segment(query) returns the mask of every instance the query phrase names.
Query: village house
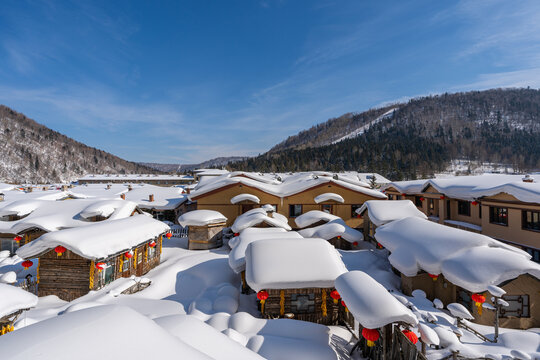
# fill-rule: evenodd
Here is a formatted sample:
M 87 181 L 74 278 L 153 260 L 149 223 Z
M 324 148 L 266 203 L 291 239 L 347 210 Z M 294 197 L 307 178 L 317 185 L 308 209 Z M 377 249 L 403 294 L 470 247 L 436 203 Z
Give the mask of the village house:
M 410 200 L 433 221 L 450 226 L 490 236 L 498 240 L 517 246 L 531 254 L 535 262 L 540 262 L 540 187 L 540 176 L 504 175 L 494 175 L 468 176 L 389 183 L 384 189 L 389 199 L 406 198 Z
M 18 287 L 6 284 L 0 283 L 0 336 L 13 331 L 14 329 L 14 324 L 23 311 L 27 310 L 37 305 L 38 301 L 38 297 Z
M 88 174 L 78 179 L 77 183 L 80 185 L 89 184 L 138 184 L 142 183 L 168 187 L 178 185 L 187 185 L 193 183 L 194 179 L 191 175 L 169 175 L 147 174 Z
M 390 252 L 389 261 L 395 270 L 401 277 L 401 289 L 408 296 L 416 289 L 424 290 L 429 300 L 439 299 L 445 304 L 457 302 L 462 304 L 473 314 L 475 322 L 485 325 L 493 325 L 496 311 L 482 310 L 484 303 L 489 304 L 493 310 L 498 308 L 499 322 L 502 327 L 524 329 L 540 326 L 540 265 L 530 260 L 531 256 L 524 251 L 480 234 L 442 225 L 416 217 L 408 217 L 391 222 L 378 228 L 375 234 L 376 240 Z M 488 290 L 494 287 L 501 288 L 501 297 L 504 302 L 492 302 Z
M 349 227 L 356 228 L 361 227 L 363 221 L 357 218 L 355 212 L 365 201 L 376 199 L 387 199 L 380 191 L 370 189 L 368 184 L 362 181 L 353 173 L 341 173 L 335 174 L 324 172 L 277 174 L 266 174 L 242 172 L 233 172 L 216 177 L 203 184 L 199 184 L 189 195 L 190 200 L 197 202 L 197 209 L 207 209 L 219 211 L 228 218 L 227 226 L 231 226 L 239 215 L 265 204 L 273 206 L 276 212 L 286 217 L 290 227 L 296 228 L 295 218 L 311 210 L 321 210 L 342 218 Z
M 335 278 L 347 271 L 336 249 L 324 239 L 308 239 L 270 239 L 254 241 L 247 246 L 245 258 L 245 279 L 249 287 L 257 292 L 261 313 L 264 318 L 290 318 L 328 325 L 337 324 L 339 311 L 341 304 L 334 301 L 333 295 Z
M 91 290 L 97 290 L 117 279 L 143 275 L 159 264 L 162 247 L 162 236 L 170 230 L 166 224 L 144 215 L 137 215 L 128 218 L 97 223 L 86 226 L 52 232 L 48 233 L 18 249 L 16 254 L 27 261 L 21 264 L 26 267 L 32 266 L 32 261 L 38 261 L 37 270 L 38 292 L 39 296 L 55 295 L 64 300 L 69 301 L 84 295 Z
M 166 187 L 144 184 L 130 186 L 124 196 L 126 200 L 135 202 L 140 209 L 149 213 L 157 220 L 168 221 L 176 223 L 179 216 L 186 212 L 194 209 L 195 207 L 188 199 L 182 187 Z
M 207 250 L 219 247 L 221 247 L 223 243 L 223 232 L 227 219 L 219 212 L 211 210 L 193 210 L 182 215 L 177 219 L 180 225 L 188 228 L 188 250 Z

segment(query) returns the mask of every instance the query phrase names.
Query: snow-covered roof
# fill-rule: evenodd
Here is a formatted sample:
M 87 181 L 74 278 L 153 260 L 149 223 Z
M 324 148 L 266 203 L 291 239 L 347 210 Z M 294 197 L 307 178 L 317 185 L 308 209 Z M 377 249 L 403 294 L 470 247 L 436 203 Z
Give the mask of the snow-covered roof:
M 166 359 L 171 358 L 171 354 L 178 358 L 194 360 L 210 360 L 211 358 L 169 333 L 163 328 L 147 317 L 126 306 L 110 305 L 102 305 L 66 313 L 17 330 L 9 335 L 0 337 L 0 347 L 2 351 L 2 358 L 15 360 L 32 359 L 46 359 L 67 360 L 71 359 L 90 360 L 102 358 L 111 359 L 127 358 L 132 359 Z M 82 344 L 87 344 L 90 338 L 95 348 L 84 348 Z
M 391 201 L 381 200 L 367 200 L 357 211 L 357 213 L 362 214 L 367 210 L 371 221 L 375 226 L 381 226 L 389 222 L 409 217 L 417 217 L 423 219 L 427 219 L 427 216 L 416 207 L 412 201 L 408 200 L 395 200 Z
M 68 197 L 68 193 L 63 191 L 57 190 L 47 190 L 45 191 L 37 189 L 31 192 L 27 192 L 16 188 L 16 189 L 9 190 L 4 192 L 4 201 L 0 203 L 0 208 L 12 202 L 20 200 L 29 200 L 33 199 L 40 200 L 48 200 L 52 201 L 64 199 Z
M 417 194 L 421 193 L 427 180 L 423 179 L 418 180 L 396 181 L 385 184 L 380 188 L 383 190 L 390 188 L 394 188 L 401 193 L 410 194 Z
M 79 185 L 69 189 L 67 191 L 70 197 L 79 199 L 90 198 L 105 198 L 118 199 L 122 193 L 126 193 L 128 191 L 128 187 L 123 184 L 112 184 L 108 185 L 102 184 L 86 184 L 84 185 Z
M 85 258 L 96 260 L 101 259 L 132 248 L 147 241 L 155 238 L 169 230 L 169 226 L 162 222 L 147 216 L 141 215 L 136 215 L 124 219 L 107 221 L 95 223 L 82 227 L 51 232 L 43 235 L 37 239 L 23 246 L 17 250 L 17 255 L 23 258 L 31 258 L 60 245 Z
M 513 196 L 520 201 L 529 203 L 533 203 L 540 204 L 540 182 L 529 183 L 527 182 L 515 182 L 489 188 L 485 188 L 479 187 L 471 191 L 472 197 L 477 198 L 496 195 L 502 193 L 506 193 Z
M 363 240 L 363 236 L 361 232 L 350 227 L 341 219 L 339 218 L 326 223 L 315 227 L 303 229 L 298 231 L 302 236 L 307 238 L 310 237 L 322 238 L 326 240 L 329 240 L 338 236 L 340 236 L 344 239 L 350 243 L 358 242 Z
M 211 210 L 194 210 L 185 213 L 178 218 L 179 224 L 183 226 L 205 226 L 215 224 L 224 223 L 228 220 L 224 215 L 217 211 Z
M 311 225 L 316 223 L 320 221 L 330 221 L 340 219 L 339 217 L 323 211 L 317 210 L 311 210 L 295 218 L 295 221 L 298 227 L 303 228 Z
M 397 220 L 377 228 L 375 235 L 376 240 L 390 251 L 389 261 L 397 269 L 406 276 L 415 276 L 422 270 L 428 273 L 436 275 L 441 274 L 454 284 L 473 292 L 486 291 L 489 285 L 498 285 L 503 282 L 527 273 L 540 279 L 540 265 L 530 261 L 531 255 L 517 248 L 505 244 L 484 235 L 454 228 L 415 217 L 409 217 L 401 220 Z
M 343 173 L 335 174 L 323 172 L 306 172 L 286 174 L 265 174 L 245 172 L 230 172 L 199 184 L 189 196 L 192 200 L 207 193 L 232 184 L 242 184 L 246 186 L 253 187 L 269 194 L 279 197 L 283 197 L 290 196 L 320 185 L 327 184 L 334 184 L 370 196 L 383 199 L 387 197 L 380 192 L 369 188 L 369 185 L 348 173 Z
M 0 183 L 0 193 L 2 193 L 15 189 L 15 185 L 3 183 Z
M 231 204 L 236 204 L 243 201 L 250 201 L 255 203 L 258 204 L 260 203 L 260 199 L 256 196 L 251 194 L 244 193 L 244 194 L 237 195 L 230 199 Z
M 175 209 L 187 200 L 187 194 L 183 194 L 183 188 L 179 187 L 164 187 L 146 184 L 142 185 L 134 185 L 132 190 L 126 193 L 126 199 L 135 202 L 142 209 L 171 210 Z M 153 195 L 153 201 L 150 201 L 150 195 Z
M 87 174 L 80 178 L 79 177 L 79 181 L 123 181 L 125 182 L 150 180 L 148 181 L 165 180 L 174 181 L 181 180 L 186 181 L 193 180 L 193 177 L 189 175 L 160 174 Z
M 5 233 L 14 234 L 21 233 L 29 229 L 36 228 L 46 231 L 56 231 L 62 229 L 86 226 L 94 223 L 87 220 L 88 217 L 99 215 L 104 217 L 108 217 L 107 221 L 129 217 L 136 209 L 136 204 L 130 201 L 120 200 L 81 199 L 56 201 L 44 200 L 20 200 L 12 202 L 0 208 L 0 216 L 12 215 L 25 216 L 21 219 L 12 221 L 0 220 L 0 233 Z
M 336 279 L 335 286 L 345 303 L 347 307 L 357 321 L 365 328 L 374 329 L 382 327 L 388 324 L 399 322 L 404 322 L 414 326 L 418 324 L 417 318 L 411 311 L 392 295 L 380 284 L 367 274 L 361 271 L 352 271 L 343 274 Z
M 301 239 L 302 237 L 298 232 L 288 231 L 282 228 L 273 227 L 269 228 L 248 228 L 242 231 L 239 235 L 229 240 L 229 245 L 231 249 L 228 262 L 232 270 L 239 273 L 245 270 L 245 262 L 246 250 L 249 244 L 253 242 L 265 239 L 275 240 L 278 239 L 285 239 L 293 241 L 296 239 Z
M 0 318 L 9 315 L 22 309 L 28 309 L 33 307 L 37 305 L 38 299 L 35 295 L 29 292 L 15 286 L 0 283 Z
M 246 281 L 253 290 L 257 291 L 264 289 L 324 288 L 333 287 L 335 279 L 347 270 L 337 250 L 325 240 L 313 238 L 307 239 L 297 239 L 293 241 L 289 239 L 261 240 L 250 243 L 246 251 Z
M 231 230 L 236 233 L 241 231 L 247 228 L 256 226 L 262 223 L 275 227 L 279 227 L 287 230 L 291 230 L 286 217 L 280 214 L 273 212 L 271 217 L 267 215 L 267 211 L 261 208 L 256 208 L 250 210 L 236 218 L 235 221 L 231 227 Z
M 336 201 L 334 202 L 344 203 L 345 201 L 341 195 L 334 193 L 326 193 L 318 195 L 314 199 L 315 203 L 319 204 L 319 203 L 327 201 Z
M 375 176 L 375 178 L 376 184 L 381 185 L 386 184 L 391 182 L 392 181 L 388 179 L 377 173 L 358 173 L 358 176 L 360 180 L 365 182 L 369 184 L 372 180 L 373 176 Z

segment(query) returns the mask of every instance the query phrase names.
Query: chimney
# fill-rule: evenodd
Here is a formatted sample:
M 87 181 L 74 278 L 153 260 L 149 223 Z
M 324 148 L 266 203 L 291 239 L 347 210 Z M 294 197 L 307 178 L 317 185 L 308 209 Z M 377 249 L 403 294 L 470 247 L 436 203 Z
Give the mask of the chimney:
M 149 202 L 154 202 L 154 194 L 150 194 L 149 197 Z
M 68 186 L 66 185 L 62 185 L 62 189 L 61 187 L 62 191 L 67 191 L 68 190 Z
M 125 193 L 123 193 L 120 195 L 121 199 L 125 200 L 126 198 Z
M 185 189 L 187 194 L 189 195 L 191 190 L 190 188 L 187 188 Z
M 129 184 L 128 187 L 128 191 L 131 191 L 133 189 L 131 184 Z
M 26 192 L 32 192 L 33 190 L 33 189 L 30 185 L 28 188 L 27 186 Z
M 534 178 L 533 178 L 528 174 L 526 175 L 522 178 L 522 180 L 523 182 L 532 183 L 534 182 Z
M 42 189 L 43 191 L 47 191 L 47 187 L 43 187 Z
M 106 186 L 107 189 L 111 189 L 111 184 L 107 184 L 107 188 Z

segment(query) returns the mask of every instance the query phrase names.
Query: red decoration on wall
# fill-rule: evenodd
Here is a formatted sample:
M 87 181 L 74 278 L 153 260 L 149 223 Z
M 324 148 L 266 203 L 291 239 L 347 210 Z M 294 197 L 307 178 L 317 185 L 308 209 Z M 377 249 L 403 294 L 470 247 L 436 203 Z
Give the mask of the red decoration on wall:
M 425 198 L 424 197 L 420 197 L 420 201 L 423 201 L 421 202 L 425 201 Z
M 166 239 L 170 239 L 172 237 L 172 233 L 170 232 L 168 232 L 164 235 L 168 238 Z
M 26 270 L 32 266 L 33 264 L 33 262 L 29 260 L 26 260 L 21 263 L 21 264 L 25 270 Z
M 95 264 L 95 267 L 100 271 L 106 268 L 106 264 L 102 262 L 99 262 Z
M 368 348 L 369 347 L 373 347 L 375 342 L 379 339 L 380 335 L 378 330 L 374 329 L 364 328 L 362 330 L 362 336 L 366 339 Z
M 340 298 L 340 295 L 338 291 L 336 290 L 334 290 L 330 292 L 330 296 L 333 300 L 334 304 L 337 304 Z
M 267 291 L 263 290 L 262 290 L 258 292 L 257 295 L 258 300 L 260 300 L 262 302 L 268 299 L 269 295 Z
M 472 205 L 476 206 L 477 204 L 478 206 L 478 202 L 476 201 L 472 201 Z
M 54 250 L 57 254 L 57 256 L 62 256 L 62 255 L 67 249 L 65 247 L 58 245 L 60 246 L 57 246 Z
M 131 251 L 129 251 L 124 254 L 126 258 L 131 259 L 133 256 L 133 252 Z
M 429 277 L 430 277 L 434 280 L 432 281 L 436 281 L 438 279 L 439 275 L 429 274 L 428 273 Z
M 353 246 L 358 246 L 358 242 L 356 241 L 354 241 L 353 244 Z
M 148 245 L 153 248 L 158 244 L 154 241 L 151 241 Z
M 20 242 L 23 238 L 21 236 L 17 235 L 18 236 L 15 236 L 13 240 L 16 242 Z
M 442 194 L 440 197 L 441 200 L 444 200 L 445 198 L 444 194 L 443 196 Z
M 416 334 L 413 332 L 409 330 L 403 330 L 402 333 L 414 344 L 416 344 L 418 342 L 418 338 Z

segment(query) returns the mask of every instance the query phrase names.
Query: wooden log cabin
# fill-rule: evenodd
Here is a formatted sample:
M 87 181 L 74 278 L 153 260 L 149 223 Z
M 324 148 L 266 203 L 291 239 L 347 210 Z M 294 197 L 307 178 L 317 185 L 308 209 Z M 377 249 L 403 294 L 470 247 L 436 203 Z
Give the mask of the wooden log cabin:
M 15 286 L 0 283 L 0 335 L 3 335 L 14 330 L 13 324 L 21 314 L 22 312 L 31 308 L 37 305 L 38 299 L 35 295 Z
M 178 221 L 181 226 L 188 227 L 188 250 L 208 250 L 222 246 L 223 230 L 226 224 L 227 218 L 217 211 L 207 210 L 195 210 L 181 215 L 178 219 Z
M 128 218 L 92 224 L 86 226 L 47 233 L 36 240 L 18 249 L 17 253 L 21 258 L 33 261 L 38 261 L 37 274 L 39 296 L 55 295 L 64 300 L 69 301 L 84 295 L 91 290 L 98 290 L 116 279 L 134 276 L 141 276 L 159 264 L 162 247 L 162 236 L 170 229 L 166 224 L 144 215 L 137 215 Z
M 347 271 L 338 253 L 332 245 L 322 239 L 271 239 L 255 241 L 249 244 L 246 251 L 246 281 L 250 288 L 256 291 L 260 306 L 261 313 L 264 318 L 290 318 L 328 325 L 337 324 L 340 304 L 336 304 L 331 296 L 334 290 L 334 282 L 337 277 Z

